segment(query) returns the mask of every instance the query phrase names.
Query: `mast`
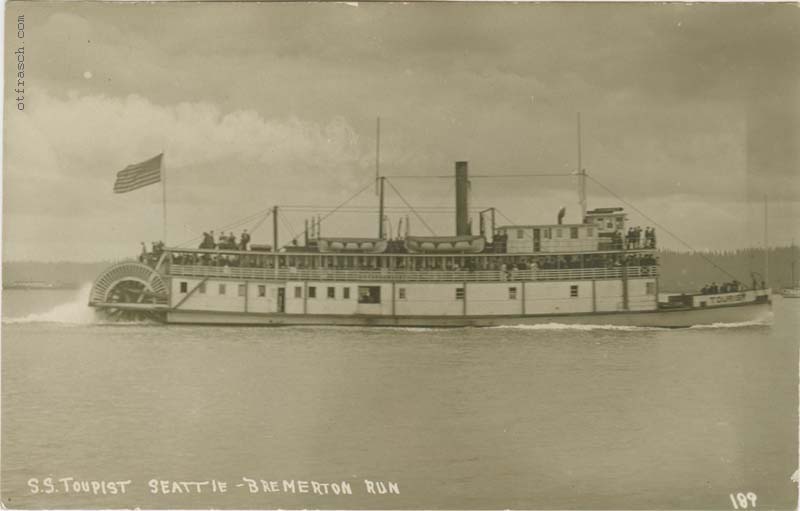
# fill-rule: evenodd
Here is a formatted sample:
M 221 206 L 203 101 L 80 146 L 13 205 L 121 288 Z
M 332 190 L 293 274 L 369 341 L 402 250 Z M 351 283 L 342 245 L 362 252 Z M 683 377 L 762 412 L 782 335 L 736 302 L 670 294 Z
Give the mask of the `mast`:
M 769 263 L 768 256 L 769 258 L 768 235 L 768 207 L 767 194 L 764 197 L 764 249 L 765 253 L 764 266 L 764 274 L 765 288 L 769 287 Z
M 273 208 L 273 249 L 276 254 L 279 250 L 278 243 L 278 207 L 276 204 Z
M 578 192 L 579 204 L 581 208 L 581 223 L 583 223 L 586 213 L 586 175 L 585 170 L 582 165 L 582 144 L 581 121 L 580 111 L 577 115 L 577 165 L 578 187 Z
M 376 123 L 376 157 L 375 166 L 376 194 L 379 192 L 378 187 L 379 187 L 380 167 L 380 118 L 378 115 Z
M 167 203 L 166 178 L 165 151 L 162 150 L 161 168 L 162 194 L 162 208 L 163 242 L 166 247 L 167 244 Z
M 384 187 L 385 177 L 378 177 L 379 191 L 379 226 L 378 235 L 379 239 L 384 239 Z

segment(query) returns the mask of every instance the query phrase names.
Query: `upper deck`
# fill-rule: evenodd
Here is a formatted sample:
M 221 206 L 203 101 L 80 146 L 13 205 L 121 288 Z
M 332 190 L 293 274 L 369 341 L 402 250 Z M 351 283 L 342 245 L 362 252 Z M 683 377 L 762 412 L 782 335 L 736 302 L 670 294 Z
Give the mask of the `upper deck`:
M 265 252 L 195 249 L 166 249 L 160 269 L 166 274 L 176 276 L 227 277 L 262 280 L 409 281 L 514 281 L 612 279 L 644 277 L 656 277 L 658 273 L 657 261 L 652 249 L 634 249 L 627 251 L 596 251 L 589 253 L 510 254 L 506 253 L 452 254 L 385 253 L 381 254 L 324 254 L 313 252 Z M 144 262 L 155 265 L 156 259 L 152 258 Z

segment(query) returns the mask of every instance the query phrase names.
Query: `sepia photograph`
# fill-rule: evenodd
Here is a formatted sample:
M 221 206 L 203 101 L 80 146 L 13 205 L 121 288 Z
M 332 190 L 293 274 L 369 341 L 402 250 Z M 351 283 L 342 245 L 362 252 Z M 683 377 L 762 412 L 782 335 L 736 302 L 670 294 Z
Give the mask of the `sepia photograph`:
M 5 509 L 353 509 L 793 510 L 798 508 L 798 415 L 800 379 L 800 11 L 797 3 L 477 2 L 126 2 L 9 0 L 5 5 L 2 218 L 2 340 L 0 346 L 0 505 Z

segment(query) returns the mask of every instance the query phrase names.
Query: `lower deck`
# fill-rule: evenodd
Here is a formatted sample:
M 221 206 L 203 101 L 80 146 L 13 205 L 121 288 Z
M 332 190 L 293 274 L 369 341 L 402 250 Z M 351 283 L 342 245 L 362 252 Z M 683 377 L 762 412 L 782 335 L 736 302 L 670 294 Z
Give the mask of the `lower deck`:
M 441 328 L 454 327 L 487 327 L 558 324 L 571 325 L 603 325 L 625 327 L 683 328 L 695 326 L 739 323 L 763 322 L 771 319 L 771 305 L 766 301 L 759 303 L 753 303 L 694 309 L 677 309 L 631 312 L 586 313 L 568 314 L 465 316 L 403 316 L 357 315 L 251 313 L 187 310 L 172 310 L 167 313 L 167 323 L 184 324 L 278 326 L 305 325 L 334 326 L 364 326 Z
M 650 277 L 619 279 L 560 281 L 449 282 L 324 281 L 320 280 L 256 281 L 245 279 L 214 277 L 171 277 L 169 284 L 170 292 L 169 309 L 173 312 L 182 311 L 263 314 L 337 316 L 421 317 L 518 316 L 533 315 L 601 313 L 631 311 L 653 311 L 658 309 L 657 279 Z

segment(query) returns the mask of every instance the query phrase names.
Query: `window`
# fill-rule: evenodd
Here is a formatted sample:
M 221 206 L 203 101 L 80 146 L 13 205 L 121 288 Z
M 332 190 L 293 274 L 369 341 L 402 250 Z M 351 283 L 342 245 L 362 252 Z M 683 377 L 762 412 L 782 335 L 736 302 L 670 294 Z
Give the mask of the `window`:
M 516 235 L 517 239 L 523 239 L 524 237 L 524 230 L 522 229 L 517 229 L 516 231 Z
M 188 289 L 188 283 L 186 282 L 180 282 L 180 293 L 187 293 Z
M 465 296 L 465 289 L 462 287 L 460 287 L 455 289 L 455 296 L 456 300 L 464 300 Z
M 381 303 L 381 298 L 380 293 L 381 289 L 380 286 L 358 286 L 358 303 L 363 304 L 377 304 Z
M 551 235 L 552 233 L 550 228 L 545 228 L 544 230 L 543 228 L 544 238 L 547 239 L 551 239 Z
M 403 300 L 407 299 L 406 298 L 406 288 L 398 288 L 398 299 Z
M 591 238 L 592 237 L 594 236 L 594 229 L 591 227 L 587 227 L 587 232 L 586 230 L 587 237 Z
M 309 286 L 308 289 L 308 298 L 316 298 L 316 287 L 312 286 Z
M 297 298 L 302 298 L 302 287 L 300 286 L 295 286 L 294 289 L 294 297 Z
M 246 285 L 244 284 L 238 284 L 238 290 L 237 290 L 239 298 L 240 297 L 244 297 L 246 293 Z
M 610 220 L 608 223 L 607 221 L 606 227 L 609 229 L 613 228 L 613 224 Z
M 655 283 L 653 282 L 646 282 L 646 294 L 649 295 L 654 295 L 655 293 Z
M 350 299 L 350 288 L 348 287 L 344 287 L 343 290 L 343 298 L 346 299 Z
M 571 227 L 570 230 L 570 238 L 573 239 L 577 239 L 578 237 L 578 228 L 576 227 Z
M 198 290 L 200 294 L 205 294 L 206 292 L 206 284 L 205 282 L 201 282 L 198 287 Z
M 562 236 L 562 230 L 563 229 L 559 228 L 557 229 L 556 230 L 556 237 L 561 238 Z
M 219 284 L 218 289 L 218 294 L 221 295 L 225 295 L 226 293 L 226 284 Z
M 570 288 L 570 297 L 578 297 L 579 295 L 578 285 L 571 285 Z
M 509 287 L 508 290 L 508 295 L 510 300 L 516 300 L 517 298 L 517 288 L 515 287 Z
M 258 285 L 258 297 L 266 297 L 266 286 L 264 285 Z
M 328 287 L 327 290 L 327 297 L 331 299 L 334 299 L 335 297 L 335 287 Z

